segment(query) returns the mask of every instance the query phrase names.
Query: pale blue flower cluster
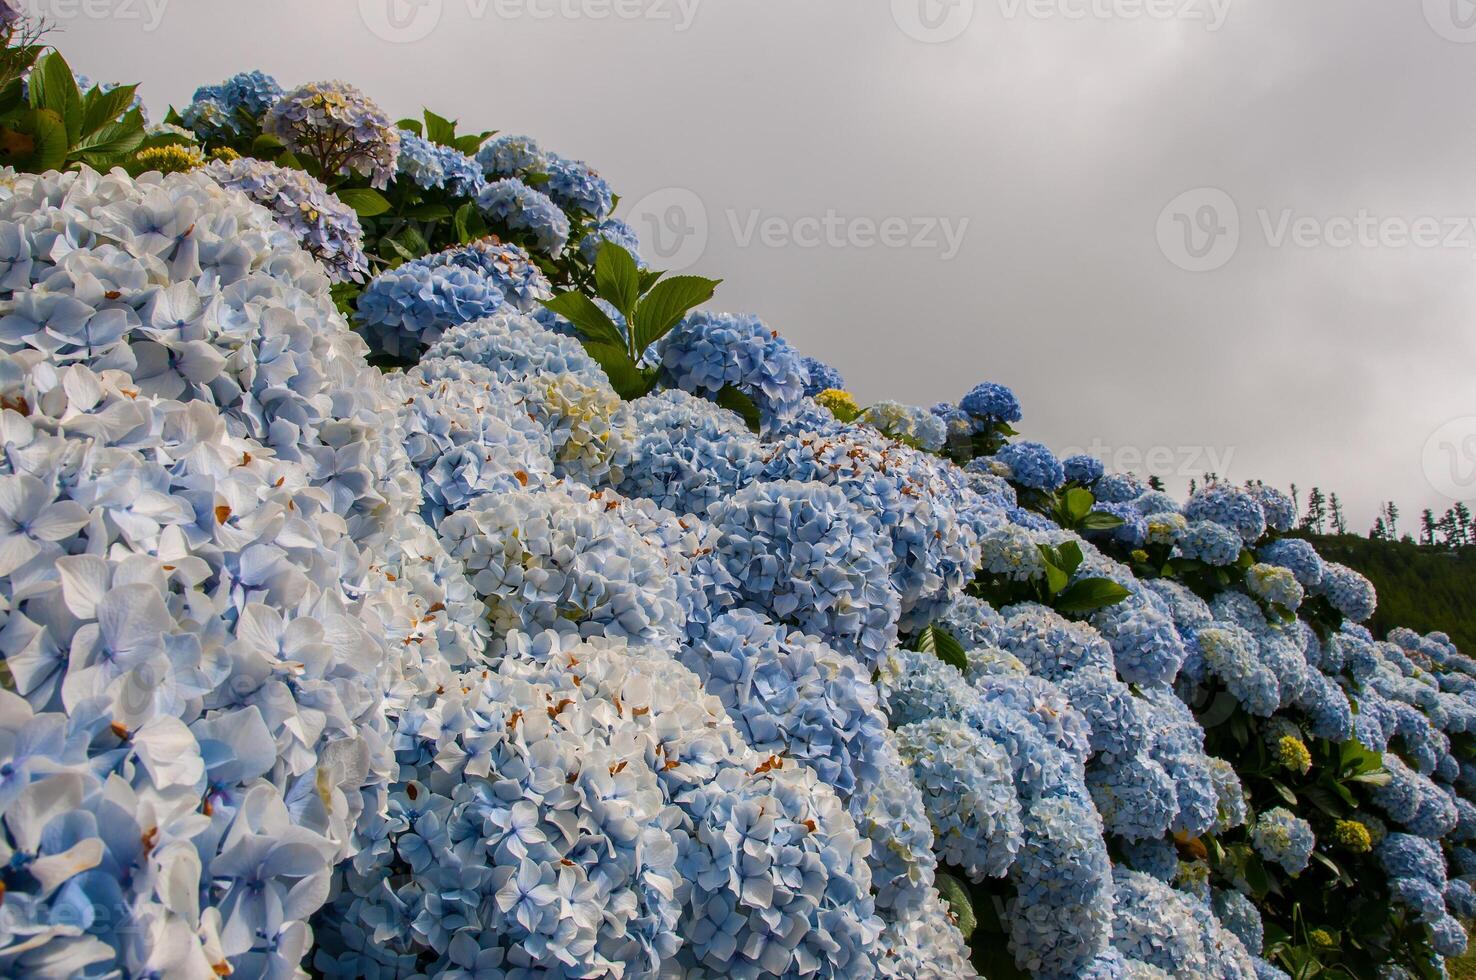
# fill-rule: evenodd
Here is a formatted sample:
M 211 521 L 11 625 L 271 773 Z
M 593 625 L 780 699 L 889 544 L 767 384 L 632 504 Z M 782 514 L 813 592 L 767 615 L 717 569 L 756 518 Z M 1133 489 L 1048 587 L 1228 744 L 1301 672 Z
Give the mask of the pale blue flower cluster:
M 882 401 L 867 407 L 859 416 L 858 422 L 872 427 L 887 436 L 928 452 L 939 452 L 947 441 L 947 430 L 942 420 L 928 410 L 891 401 Z
M 812 397 L 826 390 L 845 390 L 845 380 L 837 369 L 814 357 L 806 356 L 803 361 L 808 377 L 808 381 L 805 387 L 805 395 Z
M 1261 538 L 1267 527 L 1266 516 L 1255 496 L 1248 490 L 1222 483 L 1213 483 L 1201 489 L 1191 496 L 1184 508 L 1184 515 L 1190 522 L 1209 521 L 1234 531 L 1245 545 L 1253 544 Z
M 646 264 L 640 253 L 639 239 L 636 231 L 625 222 L 616 218 L 605 218 L 597 223 L 580 241 L 580 256 L 591 265 L 596 261 L 600 247 L 607 241 L 623 248 L 634 257 L 639 267 L 644 268 Z
M 400 151 L 397 163 L 397 175 L 408 179 L 422 190 L 444 190 L 454 197 L 476 198 L 487 182 L 478 163 L 453 147 L 435 143 L 407 130 L 399 130 Z
M 1322 596 L 1342 615 L 1352 622 L 1361 623 L 1372 617 L 1377 605 L 1377 599 L 1373 585 L 1361 574 L 1339 563 L 1325 561 L 1321 580 L 1316 588 L 1317 593 Z
M 546 173 L 549 166 L 549 158 L 532 137 L 508 134 L 495 136 L 486 142 L 477 153 L 476 160 L 488 177 L 515 177 L 533 173 Z
M 529 186 L 517 178 L 503 178 L 486 184 L 477 195 L 477 206 L 487 219 L 513 235 L 523 238 L 534 251 L 556 257 L 563 252 L 570 234 L 569 218 L 548 195 Z
M 800 355 L 790 343 L 752 314 L 691 313 L 662 340 L 660 357 L 663 373 L 671 385 L 701 396 L 715 397 L 726 388 L 735 388 L 753 400 L 767 425 L 794 416 L 806 391 L 807 373 Z
M 608 183 L 583 162 L 550 153 L 547 157 L 546 170 L 548 179 L 542 186 L 549 197 L 567 212 L 586 216 L 597 221 L 607 218 L 613 206 L 612 193 Z
M 1265 859 L 1280 865 L 1288 872 L 1294 874 L 1301 872 L 1307 867 L 1315 844 L 1315 839 L 1310 824 L 1284 807 L 1277 807 L 1259 814 L 1252 829 L 1252 840 L 1257 851 Z
M 355 322 L 374 348 L 397 358 L 414 358 L 452 327 L 489 317 L 506 306 L 527 314 L 540 299 L 551 298 L 552 291 L 547 279 L 521 248 L 488 239 L 453 248 L 407 262 L 379 274 L 367 285 L 356 303 Z
M 362 247 L 363 230 L 356 212 L 344 204 L 319 181 L 304 172 L 249 158 L 241 158 L 231 161 L 214 161 L 203 170 L 224 187 L 242 192 L 271 211 L 280 226 L 291 233 L 302 247 L 324 264 L 336 281 L 360 281 L 368 270 L 368 261 Z
M 274 78 L 257 69 L 235 75 L 221 83 L 199 87 L 195 92 L 191 103 L 181 113 L 183 124 L 204 139 L 232 139 L 246 134 L 249 128 L 259 128 L 266 113 L 284 95 L 283 90 Z
M 1077 454 L 1062 460 L 1063 469 L 1066 479 L 1087 486 L 1091 486 L 1104 476 L 1105 468 L 1101 460 L 1089 455 Z
M 681 514 L 704 514 L 710 507 L 758 479 L 763 469 L 762 446 L 736 415 L 676 388 L 647 395 L 630 403 L 631 426 L 635 432 L 623 478 L 617 487 L 624 494 L 648 498 L 663 507 Z
M 1046 491 L 1058 489 L 1066 479 L 1063 466 L 1046 446 L 1037 442 L 1023 441 L 1005 445 L 994 458 L 1008 468 L 1009 476 L 1014 483 L 1027 488 Z

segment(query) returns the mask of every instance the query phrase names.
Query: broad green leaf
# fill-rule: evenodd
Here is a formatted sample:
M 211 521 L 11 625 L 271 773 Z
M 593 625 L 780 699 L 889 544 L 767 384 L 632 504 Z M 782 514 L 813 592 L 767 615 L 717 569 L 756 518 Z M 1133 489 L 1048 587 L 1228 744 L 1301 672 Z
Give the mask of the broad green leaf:
M 1128 590 L 1112 580 L 1104 578 L 1085 578 L 1077 581 L 1057 595 L 1052 605 L 1060 612 L 1085 614 L 1120 602 L 1129 596 Z
M 138 86 L 134 85 L 126 85 L 104 92 L 99 88 L 92 88 L 83 99 L 83 114 L 81 133 L 85 136 L 96 132 L 106 125 L 115 121 L 132 107 L 133 99 Z
M 584 346 L 587 352 L 601 365 L 615 390 L 624 400 L 633 400 L 650 392 L 655 385 L 656 373 L 643 370 L 633 363 L 623 345 L 587 341 Z
M 423 136 L 424 132 L 421 121 L 411 118 L 400 119 L 395 125 L 399 129 L 408 131 L 417 136 Z
M 962 937 L 966 940 L 972 935 L 978 925 L 972 903 L 965 886 L 950 874 L 938 872 L 935 882 L 940 895 L 947 903 L 953 919 Z
M 488 233 L 488 229 L 475 203 L 470 202 L 461 206 L 456 212 L 453 219 L 453 226 L 459 242 L 465 244 L 485 237 Z
M 460 136 L 456 138 L 454 145 L 456 149 L 468 156 L 475 156 L 485 142 L 491 134 L 491 132 Z
M 452 214 L 449 208 L 442 204 L 430 203 L 424 203 L 405 209 L 401 212 L 401 216 L 408 219 L 420 221 L 440 221 L 450 218 Z
M 1292 807 L 1298 806 L 1298 799 L 1295 793 L 1281 781 L 1272 779 L 1270 782 L 1273 789 L 1282 800 Z
M 962 672 L 967 670 L 967 656 L 964 647 L 948 630 L 936 625 L 929 627 L 934 643 L 934 653 L 941 660 Z
M 1234 696 L 1224 691 L 1220 691 L 1204 712 L 1199 714 L 1198 719 L 1203 728 L 1210 729 L 1218 726 L 1228 720 L 1234 713 L 1239 704 Z
M 1083 530 L 1109 530 L 1121 527 L 1125 522 L 1121 517 L 1104 512 L 1094 511 L 1081 518 L 1078 527 Z
M 429 244 L 417 229 L 411 226 L 407 226 L 399 231 L 394 237 L 413 257 L 419 257 L 428 253 L 430 249 Z
M 28 143 L 28 155 L 21 167 L 29 171 L 42 172 L 61 169 L 65 166 L 69 143 L 65 125 L 60 116 L 48 109 L 32 109 L 23 112 L 17 117 L 23 137 L 22 144 Z
M 731 386 L 727 386 L 720 391 L 715 398 L 717 404 L 740 415 L 751 430 L 757 432 L 760 426 L 760 413 L 756 405 L 748 395 Z
M 64 122 L 69 144 L 75 144 L 81 135 L 82 121 L 82 101 L 72 71 L 60 54 L 53 51 L 37 62 L 28 82 L 31 106 L 36 109 L 45 109 L 54 113 Z
M 607 344 L 626 351 L 625 340 L 615 323 L 588 297 L 581 293 L 570 291 L 543 302 L 546 308 L 570 321 L 585 338 L 595 343 Z
M 635 260 L 628 251 L 618 244 L 607 241 L 601 244 L 596 257 L 595 268 L 595 284 L 599 295 L 617 309 L 629 322 L 634 315 L 639 294 L 639 275 Z M 637 346 L 637 352 L 644 350 L 644 345 Z
M 424 114 L 426 125 L 425 138 L 433 143 L 454 148 L 455 144 L 455 122 L 444 118 L 426 108 Z
M 661 270 L 646 269 L 638 271 L 639 279 L 639 287 L 641 294 L 648 293 L 658 280 L 666 273 Z
M 1090 491 L 1079 487 L 1074 487 L 1066 491 L 1064 501 L 1067 513 L 1072 522 L 1078 521 L 1089 513 L 1095 502 L 1095 497 Z
M 349 207 L 353 208 L 360 218 L 368 218 L 387 213 L 391 207 L 390 202 L 379 192 L 371 188 L 346 188 L 336 192 L 340 200 Z
M 251 155 L 266 159 L 271 159 L 285 147 L 281 140 L 271 134 L 261 133 L 253 139 Z
M 1063 569 L 1052 563 L 1047 563 L 1046 570 L 1047 586 L 1050 594 L 1054 596 L 1065 590 L 1070 583 L 1070 575 Z
M 693 276 L 676 276 L 659 281 L 641 299 L 636 311 L 633 325 L 634 339 L 637 351 L 643 351 L 666 334 L 692 309 L 711 299 L 716 287 L 722 281 Z
M 1079 542 L 1072 540 L 1067 540 L 1056 549 L 1059 559 L 1057 563 L 1062 570 L 1069 574 L 1073 574 L 1085 559 Z
M 96 158 L 121 155 L 133 152 L 143 143 L 145 132 L 141 113 L 136 109 L 128 112 L 121 120 L 107 125 L 75 142 L 71 149 L 72 155 L 91 161 Z

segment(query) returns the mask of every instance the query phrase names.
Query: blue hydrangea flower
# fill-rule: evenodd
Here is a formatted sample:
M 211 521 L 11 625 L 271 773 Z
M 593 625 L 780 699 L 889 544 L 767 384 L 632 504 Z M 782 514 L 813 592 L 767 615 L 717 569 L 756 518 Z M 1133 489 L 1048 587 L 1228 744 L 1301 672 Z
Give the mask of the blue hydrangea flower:
M 1093 484 L 1105 474 L 1105 467 L 1101 460 L 1086 454 L 1078 454 L 1065 458 L 1062 462 L 1066 479 L 1089 486 Z
M 1324 571 L 1324 563 L 1309 541 L 1292 538 L 1285 538 L 1272 541 L 1260 547 L 1257 552 L 1261 561 L 1289 569 L 1305 590 L 1315 590 L 1321 583 Z
M 754 483 L 710 507 L 708 517 L 720 535 L 718 549 L 710 559 L 728 570 L 745 600 L 756 604 L 778 620 L 816 635 L 867 664 L 874 664 L 895 638 L 900 601 L 890 582 L 887 541 L 876 526 L 838 489 L 815 483 L 785 481 Z
M 1266 517 L 1256 497 L 1249 491 L 1232 485 L 1215 483 L 1207 486 L 1196 492 L 1185 505 L 1184 514 L 1191 522 L 1210 521 L 1234 531 L 1245 545 L 1255 544 L 1266 531 Z
M 1338 563 L 1328 562 L 1324 564 L 1324 573 L 1316 591 L 1330 602 L 1338 612 L 1355 623 L 1363 622 L 1372 617 L 1377 605 L 1377 597 L 1372 583 L 1359 573 Z
M 1316 841 L 1309 823 L 1283 807 L 1277 807 L 1259 814 L 1251 833 L 1253 843 L 1258 853 L 1267 860 L 1280 865 L 1288 872 L 1294 874 L 1299 873 L 1307 867 Z
M 363 230 L 356 212 L 345 205 L 320 182 L 302 171 L 248 158 L 241 158 L 231 161 L 215 161 L 203 170 L 224 187 L 242 192 L 271 211 L 280 226 L 290 232 L 302 247 L 324 263 L 336 281 L 359 281 L 368 270 L 368 261 L 362 248 Z
M 681 514 L 704 514 L 711 506 L 758 479 L 763 469 L 762 446 L 736 414 L 675 388 L 648 395 L 629 403 L 635 438 L 631 446 L 631 456 L 617 489 L 624 494 L 649 498 L 663 507 Z
M 494 136 L 482 146 L 476 156 L 476 160 L 488 177 L 515 177 L 530 173 L 546 173 L 549 165 L 548 157 L 531 137 L 508 134 Z
M 1209 565 L 1221 567 L 1232 565 L 1238 559 L 1244 542 L 1233 530 L 1219 523 L 1206 520 L 1196 520 L 1191 523 L 1186 531 L 1179 537 L 1177 549 L 1184 557 L 1201 561 Z
M 926 810 L 933 827 L 936 847 L 944 861 L 960 868 L 975 881 L 1007 874 L 1021 845 L 1022 830 L 1019 801 L 1016 797 L 1010 761 L 1002 749 L 957 720 L 934 719 L 907 725 L 897 730 L 898 749 L 922 792 Z
M 971 416 L 989 423 L 1011 423 L 1019 421 L 1022 416 L 1020 405 L 1017 398 L 1009 388 L 993 382 L 982 382 L 970 390 L 959 402 L 959 407 Z
M 192 102 L 182 113 L 184 125 L 205 139 L 229 139 L 243 135 L 246 131 L 243 117 L 252 119 L 258 127 L 266 113 L 284 95 L 283 90 L 274 78 L 258 70 L 235 74 L 223 82 L 198 88 L 192 97 Z
M 607 241 L 623 248 L 634 257 L 639 267 L 644 268 L 646 264 L 640 253 L 640 247 L 637 233 L 624 221 L 614 218 L 605 218 L 597 223 L 580 241 L 580 256 L 591 265 L 596 261 L 600 246 Z
M 839 371 L 827 364 L 815 358 L 807 356 L 802 359 L 809 379 L 805 387 L 805 395 L 813 397 L 826 390 L 845 390 L 845 381 Z
M 887 436 L 928 452 L 939 452 L 947 440 L 947 433 L 944 423 L 928 410 L 891 401 L 882 401 L 866 407 L 857 419 L 858 424 L 869 425 Z
M 1059 488 L 1065 479 L 1064 469 L 1048 448 L 1037 442 L 1024 441 L 1005 445 L 994 458 L 1008 467 L 1011 480 L 1018 485 L 1033 489 L 1052 490 Z
M 549 196 L 515 178 L 503 178 L 487 184 L 477 195 L 477 206 L 489 220 L 515 235 L 522 236 L 535 251 L 551 256 L 562 254 L 570 234 L 570 224 L 567 216 Z
M 712 397 L 731 386 L 752 398 L 767 424 L 795 414 L 805 393 L 806 367 L 796 348 L 752 314 L 691 313 L 668 334 L 661 343 L 661 364 L 668 383 L 694 394 Z
M 548 154 L 546 171 L 549 178 L 543 186 L 547 195 L 568 212 L 582 213 L 597 220 L 606 219 L 612 207 L 612 192 L 608 184 L 584 162 L 565 158 L 556 154 Z

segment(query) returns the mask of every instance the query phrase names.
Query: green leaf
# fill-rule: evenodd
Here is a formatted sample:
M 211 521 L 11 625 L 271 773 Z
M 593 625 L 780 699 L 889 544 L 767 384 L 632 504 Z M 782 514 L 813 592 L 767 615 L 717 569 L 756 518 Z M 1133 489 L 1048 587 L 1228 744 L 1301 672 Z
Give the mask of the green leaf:
M 639 289 L 642 294 L 648 293 L 658 280 L 666 273 L 661 270 L 646 269 L 638 271 L 639 279 Z
M 1078 521 L 1087 515 L 1095 503 L 1095 497 L 1091 492 L 1083 488 L 1075 487 L 1066 491 L 1064 498 L 1064 503 L 1068 517 L 1073 522 Z
M 444 118 L 426 108 L 424 114 L 426 125 L 425 138 L 433 143 L 454 148 L 455 144 L 455 122 Z
M 1110 530 L 1120 527 L 1125 523 L 1123 519 L 1115 515 L 1106 512 L 1094 511 L 1081 518 L 1078 527 L 1082 530 Z
M 727 386 L 718 393 L 715 400 L 718 405 L 728 409 L 740 415 L 751 430 L 757 432 L 760 425 L 760 413 L 756 405 L 748 395 L 731 386 Z
M 1216 727 L 1228 720 L 1234 713 L 1239 704 L 1234 696 L 1222 690 L 1215 697 L 1206 710 L 1197 717 L 1203 728 L 1208 729 Z
M 570 291 L 543 302 L 546 308 L 570 321 L 585 338 L 595 343 L 607 344 L 626 351 L 625 339 L 609 316 L 588 297 L 581 293 Z M 626 358 L 630 359 L 627 351 Z
M 0 131 L 0 164 L 14 165 L 18 170 L 37 172 L 61 169 L 65 164 L 69 144 L 64 123 L 56 113 L 45 109 L 23 109 L 16 113 Z
M 345 188 L 335 193 L 343 203 L 354 209 L 360 218 L 369 218 L 387 213 L 391 208 L 390 202 L 379 192 L 371 188 Z
M 654 388 L 657 376 L 654 371 L 645 371 L 632 362 L 623 344 L 615 344 L 587 341 L 584 346 L 586 350 L 603 368 L 613 388 L 626 400 L 632 400 L 648 393 Z
M 461 136 L 456 138 L 454 145 L 457 150 L 468 156 L 475 156 L 487 139 L 492 134 L 490 131 L 485 133 Z
M 419 120 L 412 118 L 400 119 L 396 124 L 396 128 L 411 132 L 417 136 L 423 136 L 424 132 L 422 124 Z
M 96 158 L 122 155 L 133 152 L 143 143 L 145 132 L 141 113 L 136 109 L 128 112 L 121 120 L 107 125 L 75 142 L 71 149 L 72 155 L 83 159 L 90 163 Z
M 710 299 L 721 280 L 713 280 L 695 276 L 676 276 L 659 281 L 641 299 L 636 311 L 632 326 L 636 350 L 643 351 L 670 331 L 689 311 Z
M 440 221 L 451 217 L 451 210 L 443 204 L 433 203 L 424 203 L 407 208 L 400 212 L 400 217 L 420 221 Z
M 1292 807 L 1298 806 L 1298 800 L 1296 794 L 1282 782 L 1274 779 L 1270 781 L 1272 788 L 1282 800 Z
M 58 52 L 53 51 L 37 62 L 28 82 L 31 106 L 36 109 L 44 109 L 53 112 L 64 122 L 69 144 L 75 144 L 81 135 L 83 117 L 81 96 L 70 68 Z
M 1056 596 L 1052 604 L 1059 612 L 1085 614 L 1120 602 L 1131 594 L 1126 589 L 1114 581 L 1104 578 L 1085 578 L 1077 581 Z
M 967 655 L 961 643 L 947 630 L 940 626 L 933 624 L 923 629 L 918 636 L 917 646 L 920 651 L 934 654 L 937 658 L 962 672 L 967 669 Z
M 626 249 L 616 243 L 605 241 L 600 245 L 595 262 L 595 283 L 599 296 L 615 307 L 629 322 L 634 315 L 639 294 L 639 277 L 636 261 Z M 636 347 L 638 352 L 644 350 L 644 345 Z
M 86 94 L 83 100 L 83 114 L 81 131 L 84 136 L 96 132 L 105 125 L 115 121 L 133 107 L 133 99 L 138 87 L 137 85 L 126 85 L 104 92 L 99 88 L 94 88 Z
M 1056 549 L 1059 559 L 1056 565 L 1069 574 L 1073 574 L 1085 559 L 1079 542 L 1072 540 L 1067 540 Z
M 1064 570 L 1052 563 L 1046 563 L 1046 570 L 1047 586 L 1050 594 L 1054 596 L 1065 590 L 1070 583 L 1070 575 Z
M 429 244 L 419 231 L 413 227 L 407 226 L 399 231 L 394 237 L 400 245 L 414 257 L 419 257 L 426 254 L 431 250 Z
M 264 159 L 273 159 L 279 152 L 285 148 L 285 144 L 274 135 L 263 133 L 256 136 L 252 143 L 251 155 Z
M 950 874 L 939 872 L 936 876 L 935 883 L 941 897 L 947 902 L 949 909 L 961 935 L 966 940 L 973 934 L 978 924 L 972 903 L 964 885 Z
M 474 202 L 469 202 L 459 207 L 453 218 L 453 227 L 459 243 L 464 244 L 483 238 L 488 234 L 488 230 L 479 210 Z

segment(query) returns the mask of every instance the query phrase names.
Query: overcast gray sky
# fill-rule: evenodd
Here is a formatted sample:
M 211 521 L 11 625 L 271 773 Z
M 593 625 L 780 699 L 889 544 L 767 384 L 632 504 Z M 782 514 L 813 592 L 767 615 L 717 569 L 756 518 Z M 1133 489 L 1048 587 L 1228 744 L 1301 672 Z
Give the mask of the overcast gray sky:
M 291 84 L 337 76 L 358 84 L 397 117 L 426 104 L 472 128 L 528 133 L 548 147 L 589 161 L 611 180 L 656 262 L 724 278 L 715 306 L 755 312 L 805 350 L 837 365 L 861 400 L 953 401 L 980 379 L 1011 384 L 1025 407 L 1024 433 L 1059 450 L 1093 448 L 1118 468 L 1155 469 L 1177 488 L 1200 471 L 1338 490 L 1361 532 L 1382 498 L 1397 500 L 1411 529 L 1418 509 L 1476 497 L 1476 331 L 1476 133 L 1468 109 L 1476 75 L 1476 4 L 1466 0 L 764 0 L 28 0 L 64 29 L 55 39 L 76 69 L 98 79 L 141 81 L 151 109 L 184 104 L 196 86 L 256 66 Z

